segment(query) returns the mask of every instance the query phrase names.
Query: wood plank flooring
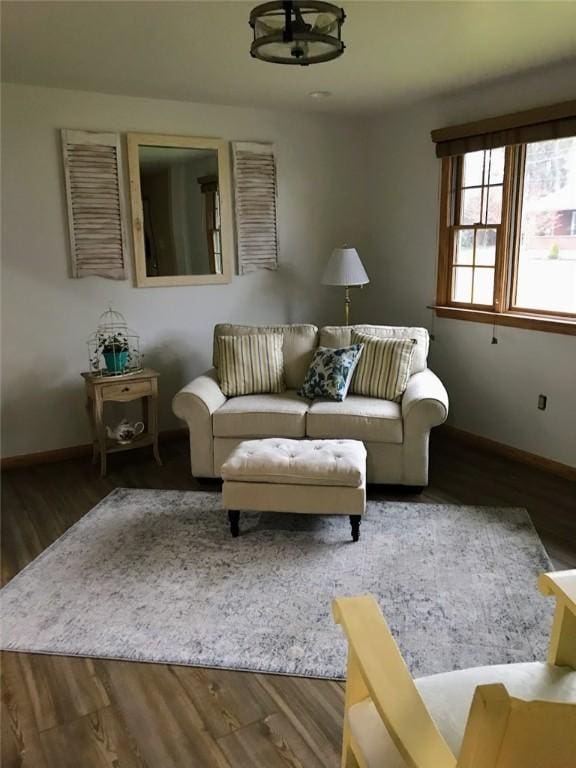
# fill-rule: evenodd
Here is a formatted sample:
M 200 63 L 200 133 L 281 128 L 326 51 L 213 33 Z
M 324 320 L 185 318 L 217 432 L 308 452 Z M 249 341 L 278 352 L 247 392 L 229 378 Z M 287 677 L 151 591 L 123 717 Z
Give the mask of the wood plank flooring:
M 343 687 L 336 682 L 164 665 L 10 653 L 2 655 L 1 765 L 5 768 L 216 768 L 334 768 L 339 764 Z M 165 466 L 159 469 L 146 449 L 111 457 L 109 476 L 103 479 L 86 459 L 13 470 L 3 474 L 2 575 L 3 585 L 115 487 L 217 489 L 218 483 L 201 486 L 190 476 L 186 441 L 177 441 L 161 447 Z M 576 567 L 576 484 L 459 443 L 438 433 L 432 443 L 431 484 L 421 496 L 410 496 L 405 491 L 375 487 L 368 490 L 372 498 L 428 502 L 525 506 L 557 568 Z

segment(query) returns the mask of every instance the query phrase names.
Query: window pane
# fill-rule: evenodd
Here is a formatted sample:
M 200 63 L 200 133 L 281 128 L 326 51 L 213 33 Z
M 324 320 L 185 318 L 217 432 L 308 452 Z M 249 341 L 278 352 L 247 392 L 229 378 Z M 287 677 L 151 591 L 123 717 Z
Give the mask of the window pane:
M 493 224 L 500 223 L 501 219 L 502 203 L 502 186 L 491 186 L 486 189 L 485 194 L 487 198 L 487 217 L 485 211 L 483 211 L 483 221 L 486 217 L 486 223 Z
M 505 148 L 501 147 L 487 152 L 484 183 L 489 184 L 494 184 L 503 183 L 505 154 Z
M 484 265 L 493 266 L 495 262 L 496 249 L 497 229 L 478 229 L 476 236 L 476 256 L 475 263 L 479 265 Z
M 468 230 L 460 230 L 456 232 L 454 262 L 457 264 L 464 264 L 473 265 L 474 230 L 470 229 Z
M 471 189 L 465 189 L 462 191 L 461 224 L 475 224 L 481 222 L 481 204 L 482 192 L 481 188 L 473 188 Z
M 470 267 L 455 267 L 453 270 L 452 295 L 452 300 L 457 302 L 470 303 L 472 295 L 472 277 L 473 269 Z
M 576 235 L 573 224 L 576 207 L 576 137 L 527 144 L 523 195 L 517 283 L 516 290 L 516 306 L 528 309 L 540 309 L 555 312 L 576 312 Z
M 479 186 L 485 184 L 497 184 L 503 182 L 505 151 L 503 147 L 497 149 L 467 153 L 464 155 L 463 178 L 462 187 Z
M 487 268 L 474 269 L 473 303 L 478 304 L 484 304 L 492 306 L 494 302 L 494 270 Z
M 473 186 L 480 186 L 483 182 L 484 160 L 484 151 L 482 150 L 477 152 L 471 152 L 464 155 L 463 179 L 462 184 L 464 187 Z

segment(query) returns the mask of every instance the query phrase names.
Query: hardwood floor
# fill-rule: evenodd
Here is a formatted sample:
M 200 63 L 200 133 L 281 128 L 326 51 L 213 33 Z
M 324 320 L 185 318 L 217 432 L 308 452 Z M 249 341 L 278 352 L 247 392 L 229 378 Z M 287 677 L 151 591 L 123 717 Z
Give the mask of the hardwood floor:
M 335 682 L 163 665 L 10 653 L 2 657 L 2 768 L 233 768 L 329 768 L 339 763 L 343 687 Z M 165 467 L 157 467 L 146 450 L 112 456 L 109 476 L 102 479 L 86 458 L 14 470 L 3 474 L 2 580 L 4 584 L 116 486 L 183 489 L 218 488 L 218 484 L 201 486 L 190 476 L 186 441 L 178 441 L 161 446 Z M 431 484 L 420 497 L 384 488 L 369 488 L 369 497 L 427 502 L 526 506 L 556 568 L 576 567 L 576 484 L 535 469 L 471 448 L 438 433 L 432 441 Z

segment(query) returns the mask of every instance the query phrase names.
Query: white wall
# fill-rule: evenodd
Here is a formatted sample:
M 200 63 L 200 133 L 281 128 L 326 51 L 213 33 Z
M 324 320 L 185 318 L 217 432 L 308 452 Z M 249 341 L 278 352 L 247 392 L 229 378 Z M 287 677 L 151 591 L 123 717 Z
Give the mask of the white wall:
M 3 277 L 3 456 L 11 456 L 87 443 L 89 439 L 80 371 L 87 369 L 86 340 L 109 303 L 125 314 L 130 326 L 141 334 L 147 364 L 161 371 L 161 428 L 166 429 L 181 425 L 171 412 L 170 400 L 179 387 L 210 365 L 212 328 L 216 322 L 339 322 L 341 309 L 338 290 L 319 286 L 321 272 L 333 246 L 350 241 L 363 250 L 365 218 L 364 177 L 367 164 L 358 122 L 330 117 L 144 99 L 5 84 L 2 90 L 3 226 L 2 237 Z M 58 128 L 141 131 L 276 142 L 278 153 L 280 270 L 235 277 L 231 285 L 136 289 L 131 281 L 117 282 L 100 278 L 68 279 L 66 222 Z
M 432 312 L 425 307 L 435 301 L 437 246 L 439 162 L 435 157 L 429 131 L 441 127 L 575 98 L 576 64 L 566 64 L 520 78 L 512 79 L 390 112 L 373 121 L 370 127 L 370 224 L 372 239 L 367 255 L 372 284 L 368 310 L 371 321 L 431 326 Z M 444 380 L 451 398 L 450 423 L 460 428 L 576 467 L 576 337 L 501 327 L 497 327 L 498 345 L 491 345 L 492 326 L 438 317 L 435 321 L 436 340 L 431 346 L 431 365 Z M 538 393 L 548 395 L 547 411 L 536 410 Z

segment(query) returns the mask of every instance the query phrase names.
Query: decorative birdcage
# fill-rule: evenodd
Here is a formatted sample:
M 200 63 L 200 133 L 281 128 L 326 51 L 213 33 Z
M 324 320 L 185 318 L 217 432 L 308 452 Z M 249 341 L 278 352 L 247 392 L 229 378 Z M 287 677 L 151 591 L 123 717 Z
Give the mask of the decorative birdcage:
M 140 337 L 128 327 L 124 316 L 110 308 L 100 316 L 96 331 L 92 333 L 87 342 L 88 348 L 90 373 L 97 376 L 119 376 L 137 372 L 142 369 L 142 354 L 140 350 Z

